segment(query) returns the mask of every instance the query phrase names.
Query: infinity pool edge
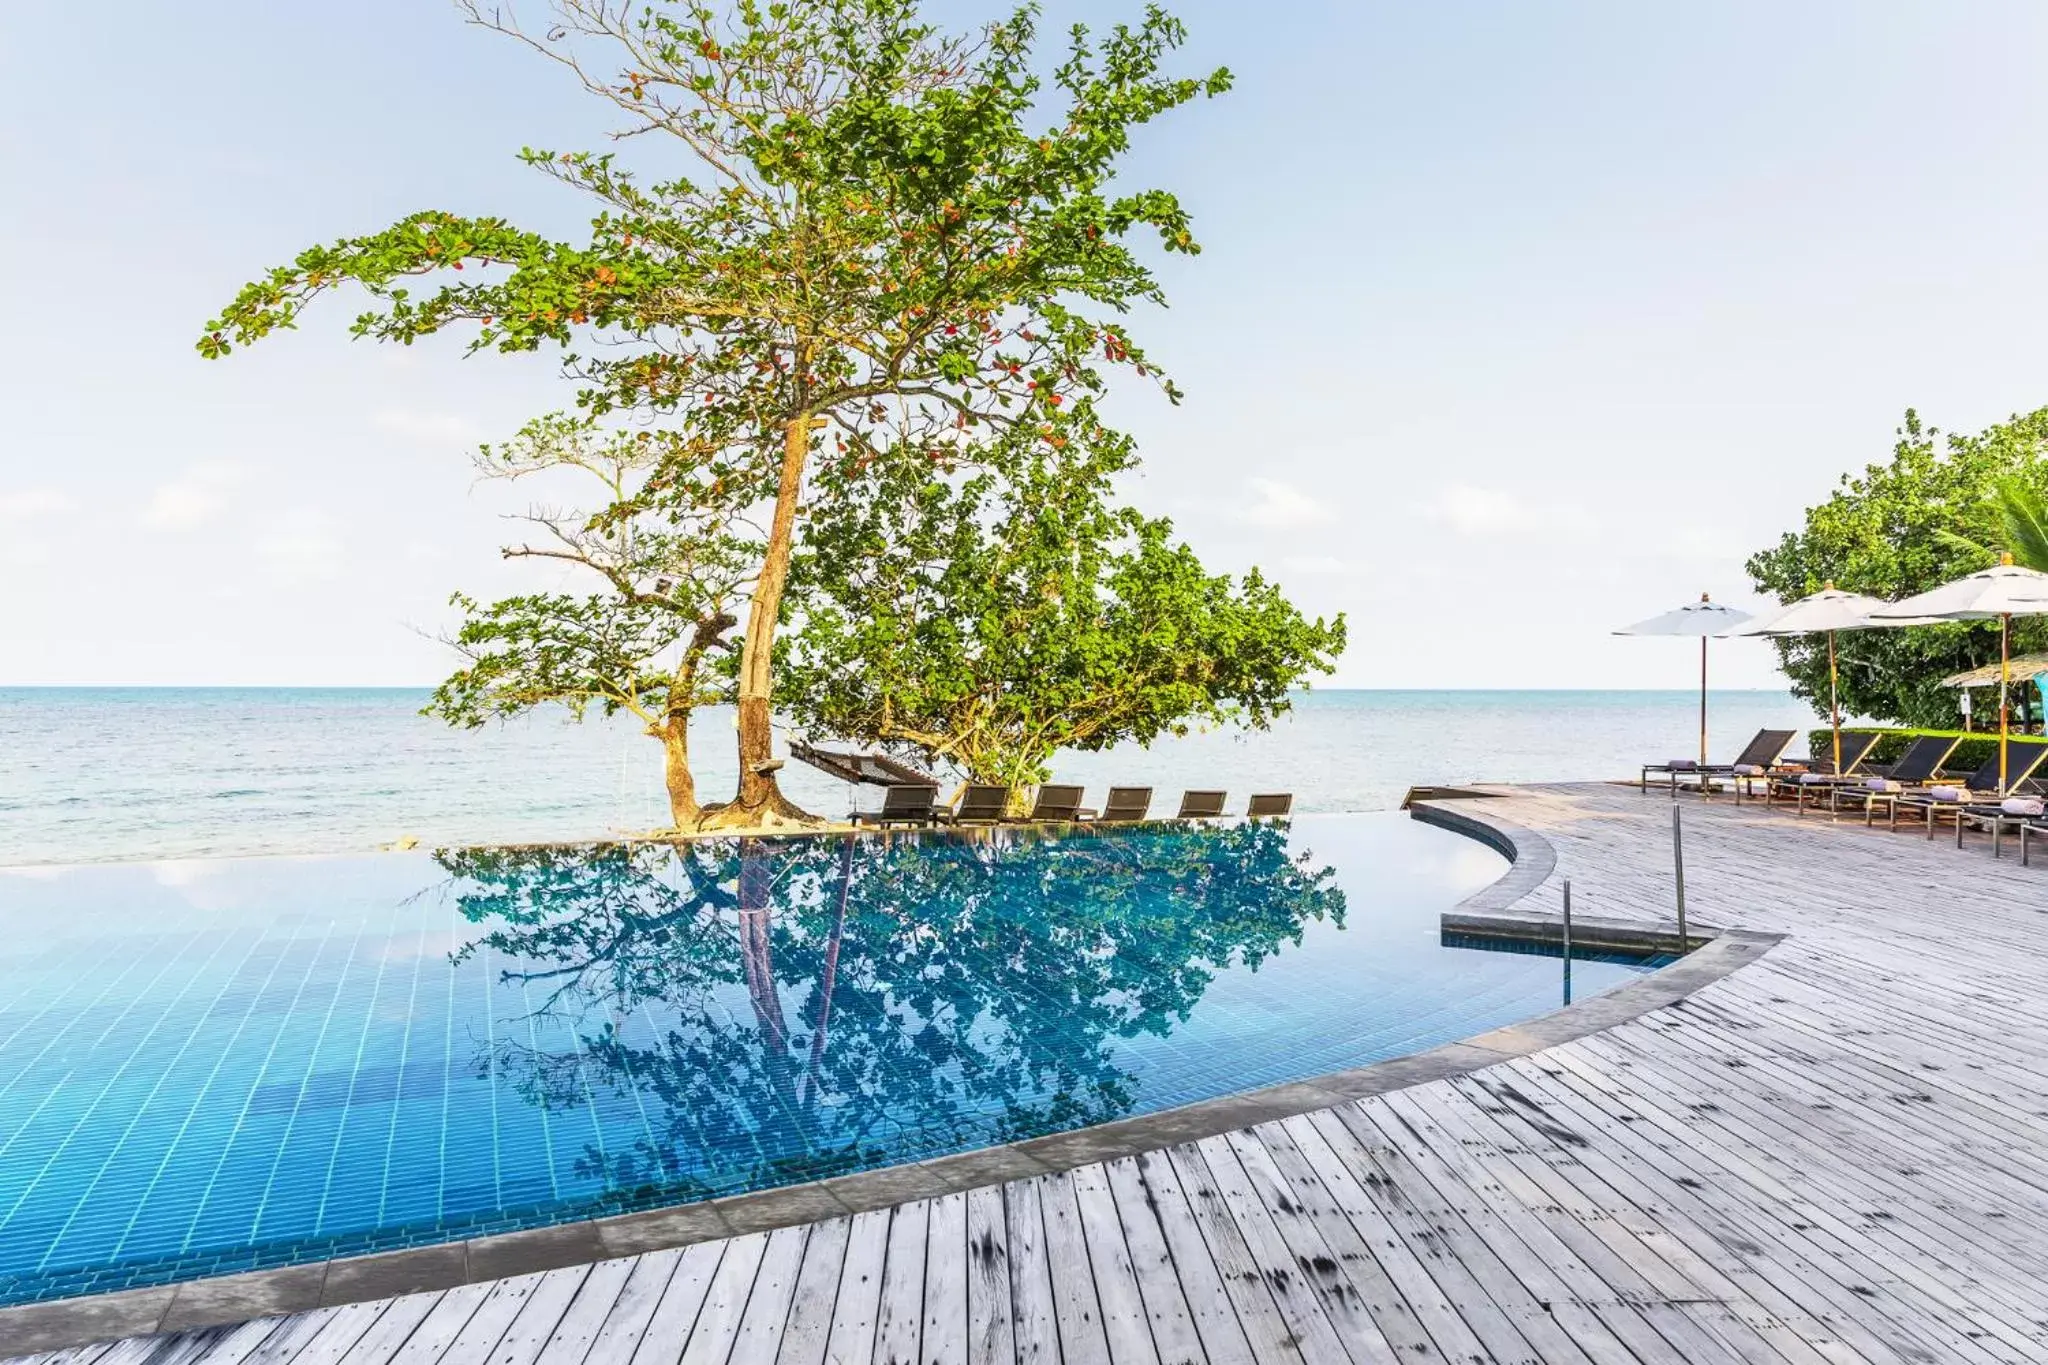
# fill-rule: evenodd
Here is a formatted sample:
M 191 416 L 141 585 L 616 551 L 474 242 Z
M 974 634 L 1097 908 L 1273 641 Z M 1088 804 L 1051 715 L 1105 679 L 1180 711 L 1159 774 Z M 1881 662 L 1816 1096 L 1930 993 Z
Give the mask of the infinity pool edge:
M 1598 996 L 1423 1052 L 1061 1133 L 910 1163 L 695 1203 L 392 1251 L 0 1308 L 0 1349 L 12 1353 L 58 1350 L 116 1338 L 202 1328 L 465 1285 L 799 1225 L 1131 1156 L 1480 1070 L 1619 1025 L 1678 1001 L 1758 958 L 1784 935 L 1696 926 L 1694 938 L 1712 937 L 1681 959 Z M 1411 818 L 1481 842 L 1509 859 L 1508 871 L 1446 912 L 1446 917 L 1532 923 L 1545 917 L 1506 913 L 1549 880 L 1556 868 L 1556 851 L 1540 833 L 1474 808 L 1474 800 L 1412 804 Z M 1667 927 L 1645 922 L 1646 946 Z

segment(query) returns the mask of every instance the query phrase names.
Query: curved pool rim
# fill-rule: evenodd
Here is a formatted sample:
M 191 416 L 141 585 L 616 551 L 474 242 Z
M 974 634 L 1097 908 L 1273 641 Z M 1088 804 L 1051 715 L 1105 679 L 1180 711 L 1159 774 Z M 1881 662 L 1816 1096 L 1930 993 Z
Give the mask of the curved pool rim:
M 123 1337 L 196 1329 L 459 1286 L 816 1222 L 1140 1154 L 1479 1070 L 1617 1026 L 1675 1002 L 1750 963 L 1784 935 L 1694 926 L 1702 946 L 1638 979 L 1551 1012 L 1418 1053 L 1082 1128 L 915 1162 L 693 1203 L 392 1251 L 0 1308 L 0 1339 L 13 1354 L 60 1350 Z M 1412 803 L 1410 817 L 1483 843 L 1509 860 L 1504 874 L 1445 913 L 1464 917 L 1504 915 L 1550 879 L 1556 870 L 1556 851 L 1542 834 L 1483 810 L 1484 797 Z

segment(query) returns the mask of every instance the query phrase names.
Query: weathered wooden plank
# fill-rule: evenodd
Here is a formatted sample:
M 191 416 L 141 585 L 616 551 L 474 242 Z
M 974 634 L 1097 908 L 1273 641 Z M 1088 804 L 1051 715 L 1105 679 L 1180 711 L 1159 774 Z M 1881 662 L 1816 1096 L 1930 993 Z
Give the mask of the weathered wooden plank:
M 633 1258 L 632 1270 L 615 1303 L 593 1339 L 586 1359 L 588 1365 L 628 1365 L 659 1307 L 666 1290 L 685 1254 L 680 1248 L 644 1254 Z
M 1104 1174 L 1137 1271 L 1162 1361 L 1178 1359 L 1184 1335 L 1178 1326 L 1160 1327 L 1161 1314 L 1185 1314 L 1197 1345 L 1187 1358 L 1219 1365 L 1249 1365 L 1252 1350 L 1206 1244 L 1178 1187 L 1160 1190 L 1148 1184 L 1134 1155 L 1104 1163 Z
M 856 1214 L 851 1220 L 826 1355 L 827 1365 L 868 1365 L 874 1355 L 892 1210 L 883 1209 Z
M 496 1344 L 486 1347 L 480 1339 L 460 1338 L 444 1360 L 451 1365 L 533 1365 L 595 1267 L 578 1266 L 541 1273 Z
M 1585 1131 L 1602 1133 L 1607 1140 L 1572 1150 L 1572 1164 L 1597 1171 L 1644 1212 L 1647 1226 L 1672 1229 L 1704 1259 L 1713 1258 L 1730 1279 L 1747 1285 L 1752 1299 L 1765 1306 L 1785 1301 L 1808 1313 L 1823 1332 L 1831 1328 L 1865 1358 L 1874 1360 L 1943 1358 L 1940 1340 L 1917 1335 L 1906 1323 L 1892 1320 L 1885 1307 L 1858 1292 L 1866 1282 L 1814 1228 L 1792 1225 L 1743 1198 L 1740 1188 L 1703 1181 L 1686 1156 L 1662 1144 L 1654 1131 L 1617 1121 L 1592 1109 L 1580 1110 L 1574 1092 L 1549 1090 L 1548 1068 L 1517 1068 L 1522 1087 L 1548 1098 L 1554 1110 L 1571 1114 Z M 1532 1153 L 1549 1150 L 1550 1138 L 1528 1124 L 1512 1106 L 1500 1102 L 1483 1109 L 1499 1123 L 1526 1134 Z M 1958 1358 L 1974 1358 L 1967 1348 Z
M 773 1365 L 791 1311 L 808 1234 L 806 1226 L 792 1226 L 771 1232 L 736 1334 L 726 1365 Z
M 535 1365 L 582 1365 L 615 1308 L 632 1274 L 634 1263 L 632 1258 L 621 1258 L 594 1264 L 535 1359 Z
M 1161 1357 L 1147 1305 L 1104 1172 L 1097 1166 L 1077 1168 L 1066 1177 L 1071 1186 L 1112 1359 L 1134 1365 L 1157 1365 Z M 1180 1359 L 1196 1344 L 1183 1305 L 1170 1305 L 1163 1316 L 1168 1332 L 1180 1328 L 1172 1353 Z
M 1091 1216 L 1113 1220 L 1121 1235 L 1159 1358 L 1166 1365 L 1187 1365 L 1208 1359 L 1193 1313 L 1181 1285 L 1156 1212 L 1146 1207 L 1133 1165 L 1127 1161 L 1079 1169 L 1075 1172 L 1077 1191 L 1082 1204 L 1085 1227 Z
M 495 1284 L 477 1283 L 457 1287 L 440 1295 L 427 1315 L 388 1358 L 388 1365 L 435 1365 L 481 1306 L 494 1294 Z M 385 1361 L 366 1359 L 359 1361 L 351 1360 L 348 1365 L 386 1365 Z
M 723 1365 L 730 1353 L 769 1242 L 769 1233 L 756 1233 L 730 1240 L 713 1276 L 681 1356 L 682 1365 Z
M 334 1365 L 356 1344 L 378 1320 L 394 1310 L 405 1313 L 410 1310 L 400 1309 L 397 1301 L 385 1300 L 348 1305 L 338 1308 L 317 1331 L 305 1340 L 291 1357 L 293 1365 Z
M 1418 1359 L 1476 1360 L 1486 1357 L 1486 1347 L 1366 1189 L 1343 1164 L 1305 1116 L 1260 1129 L 1261 1143 L 1292 1191 L 1291 1197 L 1315 1224 L 1360 1298 L 1374 1303 L 1374 1320 L 1403 1353 Z
M 1038 1181 L 1021 1180 L 1004 1187 L 1016 1356 L 1021 1365 L 1044 1365 L 1061 1359 L 1057 1314 Z
M 392 1300 L 384 1313 L 343 1352 L 336 1359 L 339 1365 L 356 1365 L 360 1362 L 373 1362 L 378 1365 L 390 1360 L 431 1315 L 443 1296 L 438 1293 L 423 1293 Z M 239 1358 L 230 1350 L 215 1350 L 206 1356 L 207 1365 L 231 1365 Z
M 818 1365 L 824 1358 L 831 1332 L 852 1224 L 851 1217 L 839 1217 L 811 1226 L 790 1310 L 775 1358 L 778 1365 Z
M 1241 1320 L 1263 1310 L 1285 1326 L 1280 1339 L 1292 1342 L 1310 1362 L 1355 1360 L 1287 1254 L 1284 1244 L 1253 1197 L 1249 1197 L 1227 1144 L 1188 1144 L 1166 1152 L 1197 1221 L 1219 1262 L 1236 1261 L 1235 1267 L 1225 1272 L 1258 1285 L 1265 1293 L 1236 1300 Z M 1216 1174 L 1216 1166 L 1222 1165 L 1227 1182 Z
M 918 1201 L 892 1209 L 882 1283 L 874 1357 L 875 1365 L 917 1365 L 920 1356 L 927 1240 L 930 1216 L 930 1203 Z
M 1453 1240 L 1451 1222 L 1430 1217 L 1414 1202 L 1348 1126 L 1341 1110 L 1303 1116 L 1303 1127 L 1290 1129 L 1300 1143 L 1326 1145 L 1332 1161 L 1350 1177 L 1344 1183 L 1326 1175 L 1333 1188 L 1356 1194 L 1344 1205 L 1361 1229 L 1386 1230 L 1435 1283 L 1442 1300 L 1479 1345 L 1479 1357 L 1512 1360 L 1540 1358 L 1539 1350 L 1518 1329 L 1526 1304 L 1502 1305 L 1490 1294 L 1480 1275 L 1493 1268 L 1468 1266 L 1463 1258 L 1468 1248 L 1463 1235 Z M 1563 1349 L 1582 1359 L 1583 1353 L 1566 1343 Z
M 1361 1280 L 1383 1295 L 1382 1308 L 1398 1322 L 1411 1316 L 1394 1309 L 1399 1294 L 1390 1294 L 1391 1282 L 1373 1274 L 1379 1267 L 1371 1257 L 1354 1265 L 1351 1276 L 1307 1209 L 1308 1190 L 1293 1187 L 1263 1143 L 1263 1133 L 1243 1132 L 1224 1135 L 1208 1153 L 1210 1169 L 1235 1209 L 1256 1200 L 1282 1240 L 1296 1276 L 1320 1305 L 1353 1359 L 1381 1359 L 1397 1353 L 1403 1344 L 1411 1356 L 1422 1342 L 1419 1332 L 1405 1331 L 1399 1344 L 1379 1324 L 1380 1316 L 1357 1287 Z M 1221 1156 L 1226 1145 L 1234 1161 Z
M 931 1201 L 927 1235 L 921 1358 L 928 1361 L 965 1361 L 969 1351 L 968 1291 L 967 1196 L 956 1192 Z
M 1163 1153 L 1148 1153 L 1111 1165 L 1111 1181 L 1134 1193 L 1155 1219 L 1209 1359 L 1219 1365 L 1227 1361 L 1300 1359 L 1299 1346 L 1281 1318 L 1263 1279 L 1252 1269 L 1249 1250 L 1227 1220 L 1207 1229 L 1194 1212 L 1171 1160 Z M 1134 1201 L 1122 1193 L 1119 1202 L 1127 1208 Z
M 1012 1301 L 1007 1219 L 1001 1187 L 983 1187 L 968 1192 L 966 1237 L 968 1258 L 967 1301 L 969 1333 L 965 1358 L 971 1365 L 1014 1365 L 1017 1355 Z
M 1070 1178 L 1065 1173 L 1037 1178 L 1062 1358 L 1066 1362 L 1113 1362 L 1103 1312 Z M 1128 1337 L 1120 1342 L 1129 1350 Z
M 707 1242 L 687 1247 L 669 1279 L 632 1355 L 630 1365 L 677 1365 L 731 1243 Z

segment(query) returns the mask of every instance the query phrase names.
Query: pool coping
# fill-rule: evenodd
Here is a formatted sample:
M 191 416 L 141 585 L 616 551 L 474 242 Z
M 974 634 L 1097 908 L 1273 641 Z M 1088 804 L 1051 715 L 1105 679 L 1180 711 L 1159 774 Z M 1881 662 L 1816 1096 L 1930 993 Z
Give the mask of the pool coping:
M 1689 925 L 1698 948 L 1680 960 L 1603 994 L 1424 1052 L 1062 1133 L 819 1181 L 688 1204 L 393 1251 L 0 1308 L 0 1350 L 15 1354 L 63 1349 L 111 1339 L 209 1327 L 504 1278 L 824 1220 L 1130 1156 L 1472 1072 L 1611 1028 L 1673 1003 L 1750 963 L 1785 936 Z M 1541 938 L 1558 917 L 1516 907 L 1556 872 L 1556 852 L 1541 834 L 1471 807 L 1481 795 L 1459 792 L 1456 804 L 1417 801 L 1410 817 L 1484 843 L 1510 860 L 1507 873 L 1444 914 L 1445 922 Z M 1602 920 L 1602 942 L 1649 952 L 1667 951 L 1676 927 L 1656 921 Z

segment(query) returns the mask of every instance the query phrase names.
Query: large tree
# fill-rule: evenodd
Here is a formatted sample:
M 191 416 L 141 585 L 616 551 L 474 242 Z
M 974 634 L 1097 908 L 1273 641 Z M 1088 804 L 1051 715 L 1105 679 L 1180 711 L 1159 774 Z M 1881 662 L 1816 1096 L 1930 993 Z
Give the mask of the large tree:
M 949 764 L 974 780 L 1023 789 L 1044 780 L 1060 749 L 1097 750 L 1208 725 L 1265 726 L 1290 706 L 1290 690 L 1312 671 L 1328 672 L 1345 643 L 1345 622 L 1306 618 L 1254 569 L 1240 580 L 1209 573 L 1164 520 L 1145 517 L 1113 498 L 1112 477 L 1128 463 L 1122 443 L 1076 443 L 1015 469 L 985 468 L 951 481 L 907 470 L 837 491 L 838 519 L 829 535 L 814 535 L 797 561 L 806 615 L 784 662 L 793 714 L 813 732 L 902 749 L 927 762 Z
M 583 509 L 537 504 L 522 518 L 538 535 L 503 547 L 504 557 L 571 566 L 592 591 L 524 593 L 485 605 L 459 592 L 453 600 L 465 617 L 451 643 L 466 662 L 438 688 L 425 712 L 468 728 L 551 704 L 566 707 L 579 721 L 593 705 L 604 714 L 630 713 L 662 747 L 673 826 L 693 829 L 702 817 L 689 755 L 689 726 L 696 708 L 725 696 L 719 658 L 760 549 L 745 512 L 755 494 L 738 471 L 704 460 L 668 474 L 659 514 L 647 511 L 643 485 L 667 460 L 672 433 L 607 429 L 587 419 L 557 415 L 530 422 L 514 440 L 481 448 L 476 464 L 483 477 L 507 481 L 570 475 L 597 489 L 596 506 Z
M 2024 547 L 2023 527 L 2010 523 L 2000 504 L 2048 490 L 2048 408 L 1969 434 L 1941 433 L 1908 409 L 1889 460 L 1869 465 L 1858 475 L 1844 475 L 1835 494 L 1805 512 L 1803 526 L 1750 558 L 1746 567 L 1758 590 L 1789 602 L 1827 585 L 1887 598 L 1916 594 L 1985 565 L 1999 551 Z M 1846 713 L 1915 725 L 1951 726 L 1958 720 L 1958 692 L 1940 685 L 1942 677 L 1997 661 L 2000 651 L 1997 621 L 1847 632 L 1838 636 L 1841 702 Z M 1826 644 L 1820 637 L 1792 637 L 1775 642 L 1794 692 L 1824 711 L 1829 693 Z M 2048 646 L 2048 625 L 2034 617 L 2014 620 L 2014 640 L 2027 650 Z
M 627 414 L 670 433 L 676 470 L 714 459 L 757 472 L 772 490 L 772 510 L 752 584 L 738 673 L 740 787 L 714 822 L 743 826 L 804 818 L 778 792 L 771 762 L 772 653 L 797 529 L 808 513 L 807 480 L 821 456 L 855 471 L 987 457 L 1102 438 L 1095 400 L 1119 367 L 1165 384 L 1118 319 L 1134 302 L 1162 300 L 1156 280 L 1129 240 L 1148 228 L 1167 251 L 1195 251 L 1187 214 L 1171 193 L 1112 184 L 1135 127 L 1228 83 L 1227 72 L 1180 79 L 1161 72 L 1183 29 L 1158 7 L 1096 44 L 1077 26 L 1047 91 L 1031 68 L 1036 14 L 1028 5 L 969 40 L 945 35 L 919 17 L 916 0 L 732 0 L 553 0 L 545 23 L 459 0 L 470 21 L 510 36 L 566 70 L 622 117 L 625 154 L 526 150 L 526 163 L 597 204 L 589 241 L 572 245 L 490 217 L 427 210 L 374 233 L 311 249 L 248 286 L 206 327 L 199 349 L 215 357 L 290 325 L 318 294 L 352 284 L 372 299 L 353 333 L 400 344 L 462 325 L 474 350 L 563 349 L 586 415 Z

